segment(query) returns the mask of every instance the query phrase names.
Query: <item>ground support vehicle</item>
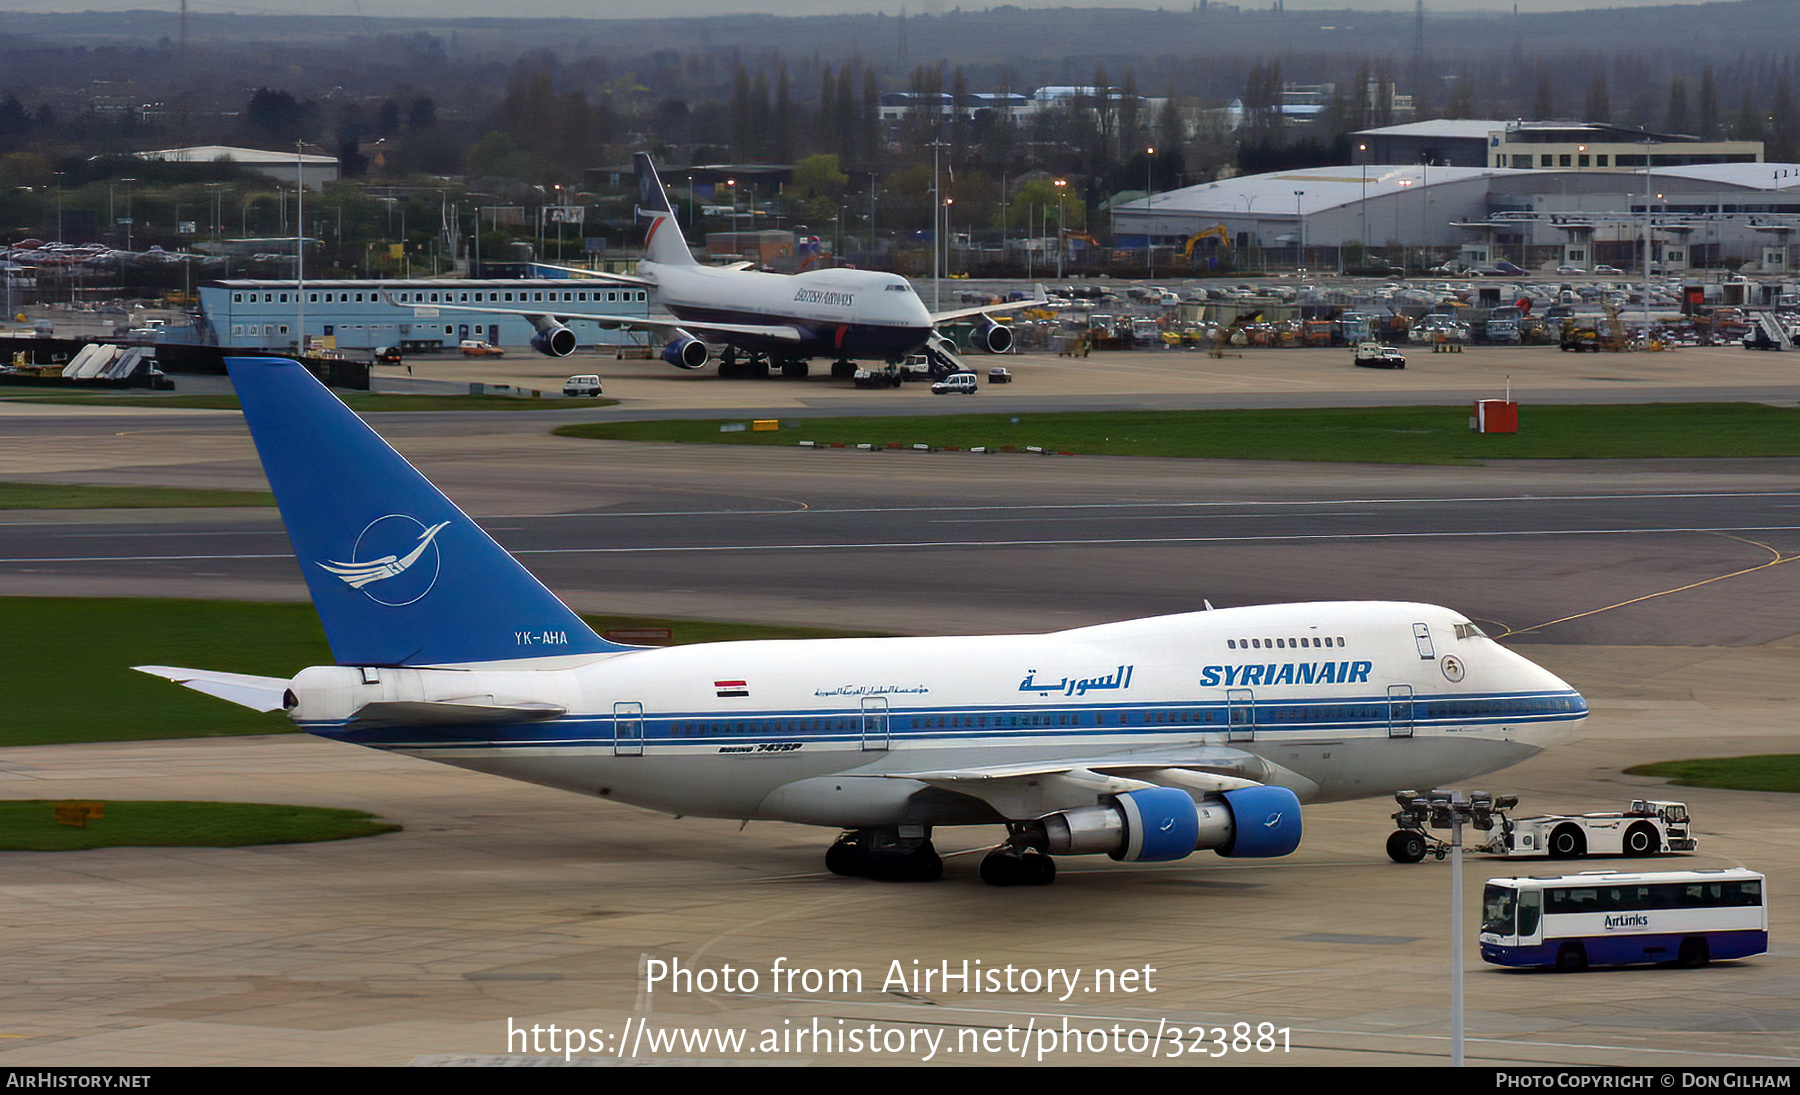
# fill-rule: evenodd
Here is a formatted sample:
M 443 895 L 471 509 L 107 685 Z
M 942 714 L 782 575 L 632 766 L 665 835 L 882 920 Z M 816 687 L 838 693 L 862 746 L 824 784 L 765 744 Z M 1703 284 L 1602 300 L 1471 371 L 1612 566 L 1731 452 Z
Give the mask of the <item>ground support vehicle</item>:
M 1571 319 L 1565 319 L 1560 332 L 1559 347 L 1563 352 L 1578 352 L 1587 351 L 1598 352 L 1601 348 L 1601 339 L 1597 327 L 1587 324 L 1579 324 Z
M 1672 964 L 1697 967 L 1716 959 L 1737 959 L 1768 951 L 1768 923 L 1763 874 L 1739 868 L 1649 873 L 1593 872 L 1562 876 L 1489 879 L 1484 890 L 1480 950 L 1485 962 L 1512 967 L 1535 966 L 1573 973 L 1593 965 Z
M 1406 364 L 1404 354 L 1397 348 L 1383 346 L 1373 342 L 1358 343 L 1355 349 L 1354 364 L 1359 367 L 1404 369 Z
M 1484 843 L 1465 845 L 1471 851 L 1514 858 L 1539 857 L 1566 859 L 1595 854 L 1646 856 L 1669 852 L 1691 852 L 1697 847 L 1684 803 L 1652 800 L 1634 800 L 1627 811 L 1570 815 L 1551 814 L 1512 819 L 1504 810 L 1494 810 L 1497 825 Z M 1386 843 L 1389 856 L 1396 862 L 1417 862 L 1429 854 L 1442 861 L 1451 845 L 1415 824 L 1405 810 L 1393 815 L 1398 827 Z

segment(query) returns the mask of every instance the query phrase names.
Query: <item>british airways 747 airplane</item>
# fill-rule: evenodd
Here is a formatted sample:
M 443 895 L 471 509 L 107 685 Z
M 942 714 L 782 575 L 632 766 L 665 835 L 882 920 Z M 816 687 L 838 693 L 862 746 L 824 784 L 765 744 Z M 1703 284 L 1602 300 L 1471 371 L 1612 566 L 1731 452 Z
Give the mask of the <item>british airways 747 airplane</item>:
M 1588 707 L 1570 685 L 1490 639 L 1462 615 L 1432 605 L 1382 602 L 1304 603 L 1211 610 L 1034 635 L 734 642 L 666 648 L 623 647 L 600 637 L 295 361 L 230 358 L 231 377 L 337 662 L 283 679 L 157 666 L 140 669 L 257 710 L 285 710 L 305 731 L 674 814 L 788 821 L 843 829 L 825 862 L 837 874 L 933 880 L 942 870 L 930 838 L 939 825 L 1005 825 L 1008 837 L 982 862 L 981 877 L 994 884 L 1048 884 L 1058 855 L 1105 854 L 1122 861 L 1174 861 L 1206 848 L 1228 856 L 1285 856 L 1301 841 L 1301 802 L 1358 798 L 1470 778 L 1523 760 L 1582 722 Z
M 682 236 L 666 193 L 648 153 L 636 153 L 637 219 L 645 235 L 645 253 L 637 275 L 593 274 L 595 278 L 645 288 L 674 318 L 433 305 L 419 309 L 427 315 L 447 311 L 514 314 L 528 317 L 538 331 L 531 345 L 546 356 L 566 356 L 576 349 L 576 338 L 565 321 L 579 318 L 607 327 L 649 330 L 667 338 L 662 358 L 679 369 L 698 370 L 710 362 L 708 339 L 728 346 L 722 369 L 766 372 L 771 363 L 790 376 L 807 376 L 809 358 L 833 358 L 833 376 L 849 377 L 855 360 L 872 359 L 895 363 L 923 351 L 945 368 L 961 368 L 951 341 L 938 331 L 938 325 L 960 319 L 976 319 L 978 346 L 989 353 L 1005 353 L 1013 347 L 1012 331 L 990 315 L 1046 302 L 1041 288 L 1033 300 L 930 313 L 907 280 L 895 274 L 844 268 L 815 270 L 789 275 L 746 269 L 747 263 L 710 267 L 697 263 Z

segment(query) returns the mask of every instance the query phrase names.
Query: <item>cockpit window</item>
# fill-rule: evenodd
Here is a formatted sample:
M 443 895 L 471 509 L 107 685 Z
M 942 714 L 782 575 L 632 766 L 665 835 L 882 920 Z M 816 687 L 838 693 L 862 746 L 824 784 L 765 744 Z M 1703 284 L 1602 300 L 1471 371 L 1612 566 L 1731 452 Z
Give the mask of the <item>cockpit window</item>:
M 1470 622 L 1459 622 L 1454 625 L 1454 634 L 1457 639 L 1464 639 L 1476 637 L 1486 637 L 1484 632 L 1476 625 Z

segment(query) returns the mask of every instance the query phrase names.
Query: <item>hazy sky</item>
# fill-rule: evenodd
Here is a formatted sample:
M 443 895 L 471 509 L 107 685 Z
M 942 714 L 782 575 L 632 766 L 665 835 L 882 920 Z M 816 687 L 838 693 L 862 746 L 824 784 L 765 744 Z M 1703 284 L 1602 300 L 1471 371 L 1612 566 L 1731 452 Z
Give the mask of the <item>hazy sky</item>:
M 536 0 L 526 10 L 507 11 L 504 18 L 540 16 L 616 18 L 683 17 L 745 12 L 796 15 L 885 12 L 897 15 L 903 4 L 897 0 L 665 0 L 650 6 L 639 0 Z M 493 17 L 497 9 L 491 0 L 189 0 L 189 13 L 233 12 L 254 14 L 357 15 L 396 17 Z M 1426 0 L 1427 13 L 1504 13 L 1515 7 L 1522 13 L 1570 11 L 1598 8 L 1650 6 L 1643 0 L 1515 0 Z M 179 0 L 0 0 L 0 12 L 68 12 L 135 10 L 179 10 Z M 1415 0 L 1366 0 L 1350 5 L 1341 0 L 1286 0 L 1287 12 L 1361 10 L 1412 11 Z M 1125 7 L 1184 10 L 1190 6 L 1188 0 L 1083 0 L 1071 3 L 1015 0 L 1016 7 Z M 956 9 L 960 0 L 904 0 L 908 14 Z M 1271 8 L 1271 0 L 1240 0 L 1238 6 L 1246 10 Z M 1000 5 L 985 3 L 961 3 L 972 11 Z

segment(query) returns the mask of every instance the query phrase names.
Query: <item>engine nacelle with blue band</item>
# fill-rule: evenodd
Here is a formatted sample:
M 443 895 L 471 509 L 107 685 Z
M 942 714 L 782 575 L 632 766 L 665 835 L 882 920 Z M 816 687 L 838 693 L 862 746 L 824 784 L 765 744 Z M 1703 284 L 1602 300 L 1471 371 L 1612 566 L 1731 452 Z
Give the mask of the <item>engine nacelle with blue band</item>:
M 1179 860 L 1197 850 L 1211 849 L 1230 857 L 1271 857 L 1289 854 L 1298 847 L 1302 830 L 1300 804 L 1293 792 L 1279 786 L 1259 786 L 1230 791 L 1196 800 L 1186 790 L 1156 786 L 1107 797 L 1102 805 L 1066 811 L 1043 818 L 1050 855 L 1104 853 L 1122 862 Z
M 709 357 L 709 348 L 705 342 L 684 331 L 678 329 L 673 332 L 661 355 L 662 359 L 668 363 L 684 370 L 699 370 L 707 364 Z

